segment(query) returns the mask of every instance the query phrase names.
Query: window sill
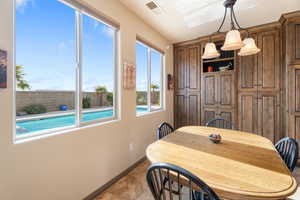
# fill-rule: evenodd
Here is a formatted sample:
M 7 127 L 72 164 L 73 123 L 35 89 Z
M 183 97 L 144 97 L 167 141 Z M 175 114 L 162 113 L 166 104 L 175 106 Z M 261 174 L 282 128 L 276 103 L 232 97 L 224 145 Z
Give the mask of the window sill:
M 16 134 L 14 131 L 15 136 L 14 139 L 13 144 L 19 144 L 37 140 L 42 139 L 53 136 L 57 135 L 66 134 L 71 134 L 74 132 L 82 130 L 88 128 L 96 127 L 112 123 L 119 122 L 120 120 L 121 119 L 115 117 L 113 118 L 112 118 L 100 121 L 93 121 L 81 124 L 79 127 L 71 126 L 67 127 L 59 128 L 48 130 L 41 131 L 34 133 L 22 136 L 16 136 Z
M 140 113 L 136 113 L 136 117 L 141 117 L 153 114 L 163 112 L 166 110 L 163 108 L 158 108 L 160 109 L 156 109 L 149 112 Z

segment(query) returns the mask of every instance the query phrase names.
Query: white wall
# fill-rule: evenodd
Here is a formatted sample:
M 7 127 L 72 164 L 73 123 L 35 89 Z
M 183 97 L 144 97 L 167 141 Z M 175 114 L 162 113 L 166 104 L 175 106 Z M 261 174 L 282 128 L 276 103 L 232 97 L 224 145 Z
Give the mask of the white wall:
M 12 28 L 13 24 L 12 0 L 0 0 L 0 48 L 8 51 L 9 58 L 8 71 L 9 82 L 8 89 L 0 90 L 0 200 L 71 200 L 82 199 L 144 156 L 147 145 L 155 140 L 155 129 L 160 122 L 164 121 L 173 122 L 173 95 L 171 91 L 166 91 L 166 111 L 139 117 L 135 117 L 135 91 L 121 90 L 121 106 L 122 110 L 121 121 L 74 131 L 66 134 L 57 135 L 20 144 L 12 144 L 13 110 L 12 97 L 13 93 L 12 82 L 12 65 L 11 60 L 12 52 Z M 121 25 L 120 35 L 121 55 L 121 61 L 135 62 L 135 38 L 137 33 L 166 51 L 166 73 L 172 73 L 173 57 L 172 48 L 167 50 L 165 46 L 170 45 L 168 41 L 132 13 L 117 0 L 85 0 L 90 4 L 115 20 Z M 134 151 L 129 150 L 130 143 L 134 143 Z

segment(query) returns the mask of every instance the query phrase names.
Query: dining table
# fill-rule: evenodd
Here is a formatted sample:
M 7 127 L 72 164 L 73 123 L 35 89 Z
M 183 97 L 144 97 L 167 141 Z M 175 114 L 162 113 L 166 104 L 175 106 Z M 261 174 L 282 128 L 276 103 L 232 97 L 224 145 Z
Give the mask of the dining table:
M 179 166 L 192 173 L 203 181 L 214 190 L 221 199 L 240 200 L 273 200 L 284 199 L 297 191 L 297 182 L 281 158 L 273 144 L 270 140 L 262 136 L 250 133 L 240 131 L 200 126 L 186 126 L 176 130 L 160 140 L 156 141 L 148 146 L 146 150 L 146 156 L 151 163 L 167 163 Z M 212 142 L 208 137 L 212 134 L 220 134 L 221 138 L 221 142 L 217 144 Z

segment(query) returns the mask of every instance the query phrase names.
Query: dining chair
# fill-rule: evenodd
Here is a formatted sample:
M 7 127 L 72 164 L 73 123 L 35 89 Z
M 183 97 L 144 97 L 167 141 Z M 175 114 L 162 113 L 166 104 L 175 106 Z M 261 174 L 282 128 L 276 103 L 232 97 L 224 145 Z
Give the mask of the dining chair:
M 204 200 L 203 195 L 200 194 L 205 194 L 205 199 L 206 200 L 219 200 L 219 198 L 215 192 L 205 183 L 199 178 L 194 175 L 188 171 L 178 166 L 172 164 L 164 163 L 155 163 L 150 166 L 147 171 L 146 177 L 148 185 L 150 189 L 155 200 L 164 200 L 175 199 L 172 197 L 176 197 L 180 199 L 199 200 Z M 164 177 L 173 180 L 173 184 L 170 183 L 170 181 L 166 182 L 164 181 Z M 202 193 L 195 192 L 195 187 Z
M 167 122 L 163 122 L 162 125 L 161 123 L 157 129 L 157 139 L 159 139 L 159 140 L 169 134 L 173 132 L 174 132 L 174 128 L 169 124 Z
M 229 121 L 225 119 L 221 118 L 215 118 L 211 120 L 206 123 L 206 126 L 211 127 L 221 128 L 226 129 L 232 129 L 234 130 L 235 128 L 233 124 Z
M 277 142 L 275 146 L 282 159 L 285 163 L 291 172 L 293 172 L 293 171 L 296 166 L 298 158 L 299 150 L 298 143 L 295 139 L 287 137 L 284 138 Z

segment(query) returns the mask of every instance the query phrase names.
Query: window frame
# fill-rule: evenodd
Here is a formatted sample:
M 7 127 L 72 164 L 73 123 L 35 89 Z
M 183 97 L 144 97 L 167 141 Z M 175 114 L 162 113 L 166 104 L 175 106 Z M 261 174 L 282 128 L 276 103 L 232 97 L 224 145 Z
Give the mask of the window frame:
M 13 135 L 12 139 L 14 144 L 19 143 L 37 138 L 46 137 L 50 135 L 55 135 L 73 131 L 84 127 L 95 126 L 120 120 L 119 109 L 120 111 L 119 102 L 119 67 L 119 33 L 120 29 L 119 25 L 109 20 L 105 17 L 101 15 L 98 15 L 96 11 L 74 0 L 56 0 L 60 3 L 73 9 L 74 9 L 75 25 L 75 50 L 74 62 L 75 76 L 75 106 L 74 111 L 75 121 L 74 125 L 42 130 L 18 136 L 16 126 L 17 121 L 16 116 L 16 94 L 17 90 L 16 69 L 15 70 L 16 62 L 16 11 L 17 13 L 16 4 L 16 0 L 13 0 L 13 25 L 12 29 L 13 35 L 12 47 L 13 53 L 12 57 L 13 73 L 13 126 L 12 124 L 13 131 Z M 113 104 L 112 108 L 113 110 L 113 116 L 87 121 L 85 122 L 81 120 L 84 112 L 82 106 L 83 93 L 82 74 L 82 53 L 83 23 L 82 25 L 83 18 L 83 14 L 94 19 L 103 24 L 113 29 L 114 33 L 112 38 L 113 42 Z M 96 111 L 99 109 L 91 109 L 90 112 Z M 55 117 L 58 116 L 54 114 L 48 117 Z
M 142 40 L 137 37 L 136 41 L 136 45 L 137 44 L 144 46 L 147 50 L 147 112 L 140 113 L 136 112 L 136 116 L 141 116 L 149 114 L 156 112 L 162 111 L 165 109 L 165 105 L 164 101 L 165 97 L 165 79 L 164 81 L 165 67 L 164 61 L 165 57 L 164 52 L 163 52 L 157 48 L 153 47 L 153 45 L 149 45 Z M 151 86 L 152 80 L 151 76 L 152 64 L 152 58 L 151 53 L 153 52 L 158 53 L 160 56 L 160 64 L 161 62 L 160 71 L 160 87 L 161 85 L 160 92 L 160 107 L 156 109 L 152 109 L 151 96 Z M 139 106 L 136 100 L 136 107 Z

